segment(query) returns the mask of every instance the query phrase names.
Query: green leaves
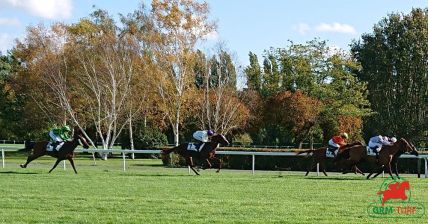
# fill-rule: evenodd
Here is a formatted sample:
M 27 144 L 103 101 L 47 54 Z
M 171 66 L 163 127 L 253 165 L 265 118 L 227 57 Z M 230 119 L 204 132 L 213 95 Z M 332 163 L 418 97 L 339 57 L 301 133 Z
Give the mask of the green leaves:
M 368 83 L 369 99 L 377 115 L 366 121 L 367 129 L 369 134 L 389 134 L 417 140 L 423 137 L 428 127 L 427 105 L 428 93 L 428 63 L 428 29 L 426 25 L 428 21 L 428 15 L 426 10 L 418 9 L 413 9 L 410 14 L 392 14 L 385 18 L 375 25 L 372 33 L 363 35 L 361 42 L 353 42 L 352 51 L 363 67 L 359 77 Z

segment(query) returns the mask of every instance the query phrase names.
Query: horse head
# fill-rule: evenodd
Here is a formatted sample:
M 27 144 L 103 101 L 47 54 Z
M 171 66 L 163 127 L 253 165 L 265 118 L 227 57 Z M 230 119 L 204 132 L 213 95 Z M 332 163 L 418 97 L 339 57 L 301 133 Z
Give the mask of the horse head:
M 409 153 L 413 155 L 418 156 L 418 153 L 416 149 L 413 144 L 409 143 L 408 141 L 403 138 L 396 142 L 399 144 L 400 148 L 401 151 L 405 153 Z
M 399 189 L 400 188 L 404 188 L 402 189 L 406 190 L 410 189 L 410 185 L 408 181 L 403 181 L 400 185 Z
M 74 131 L 73 138 L 79 142 L 83 147 L 83 148 L 87 149 L 91 146 L 88 143 L 88 141 L 83 133 L 80 128 L 76 127 L 75 126 Z
M 229 141 L 226 139 L 224 135 L 220 134 L 217 134 L 211 137 L 211 139 L 212 142 L 218 143 L 224 146 L 225 146 L 229 145 Z

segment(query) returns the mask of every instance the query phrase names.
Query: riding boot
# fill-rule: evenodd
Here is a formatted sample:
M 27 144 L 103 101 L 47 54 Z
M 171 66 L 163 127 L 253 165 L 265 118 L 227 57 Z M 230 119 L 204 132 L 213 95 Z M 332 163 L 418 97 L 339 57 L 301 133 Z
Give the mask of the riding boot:
M 379 152 L 375 151 L 376 156 L 375 154 L 376 158 L 376 163 L 380 162 L 379 161 Z

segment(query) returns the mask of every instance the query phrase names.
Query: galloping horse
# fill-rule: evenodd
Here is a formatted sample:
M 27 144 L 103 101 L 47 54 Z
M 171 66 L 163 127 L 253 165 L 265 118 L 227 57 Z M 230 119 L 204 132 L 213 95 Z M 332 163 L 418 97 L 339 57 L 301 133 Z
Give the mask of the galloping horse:
M 299 155 L 305 153 L 309 154 L 312 153 L 312 160 L 310 165 L 309 165 L 306 173 L 305 175 L 306 177 L 309 173 L 315 166 L 318 163 L 321 169 L 325 176 L 328 176 L 325 170 L 325 163 L 327 159 L 326 152 L 328 147 L 320 147 L 322 148 L 306 150 L 297 152 L 296 154 Z M 363 145 L 359 142 L 355 142 L 347 145 L 344 147 L 345 149 L 357 145 Z M 362 172 L 356 167 L 355 166 L 355 171 L 358 172 Z M 342 150 L 340 151 L 345 151 L 346 150 Z M 338 153 L 340 154 L 342 152 Z
M 387 170 L 390 175 L 393 180 L 394 178 L 392 174 L 392 166 L 394 166 L 394 173 L 396 174 L 397 178 L 400 178 L 398 172 L 398 159 L 401 155 L 405 153 L 409 153 L 413 155 L 418 156 L 419 154 L 414 146 L 407 141 L 403 138 L 401 138 L 401 139 L 392 145 L 390 146 L 382 146 L 382 150 L 379 153 L 379 159 L 377 164 L 379 169 L 378 172 L 373 178 L 377 177 L 382 171 Z M 367 177 L 368 180 L 370 177 L 374 172 L 372 171 Z
M 44 155 L 49 155 L 57 159 L 53 167 L 49 172 L 50 174 L 56 167 L 60 161 L 67 159 L 70 163 L 75 173 L 77 174 L 73 159 L 74 155 L 74 151 L 77 146 L 79 146 L 79 140 L 85 149 L 89 148 L 89 144 L 88 144 L 86 139 L 82 133 L 80 129 L 76 128 L 75 127 L 73 137 L 71 141 L 66 141 L 59 151 L 46 151 L 48 141 L 43 141 L 37 142 L 30 144 L 26 144 L 25 149 L 32 149 L 32 155 L 28 156 L 27 160 L 25 164 L 20 164 L 21 168 L 26 168 L 29 163 L 34 160 Z
M 401 154 L 410 152 L 412 154 L 417 156 L 419 154 L 414 147 L 410 144 L 403 138 L 397 141 L 397 142 L 390 146 L 386 145 L 382 146 L 382 149 L 379 153 L 379 158 L 377 162 L 378 169 L 378 173 L 372 178 L 374 178 L 384 171 L 386 168 L 392 179 L 392 168 L 394 165 L 394 171 L 397 177 L 399 177 L 397 167 L 398 159 Z M 367 150 L 366 146 L 361 146 L 357 145 L 346 149 L 343 153 L 339 154 L 337 158 L 338 163 L 342 164 L 346 167 L 355 166 L 363 160 L 367 160 Z M 372 172 L 367 176 L 368 180 L 374 172 Z
M 218 170 L 215 172 L 219 172 L 221 168 L 221 160 L 215 156 L 215 151 L 219 145 L 228 145 L 229 143 L 227 139 L 221 134 L 217 134 L 211 137 L 211 142 L 206 142 L 203 148 L 200 152 L 188 150 L 189 143 L 184 143 L 179 145 L 175 147 L 170 150 L 166 150 L 162 151 L 162 157 L 174 152 L 178 154 L 185 158 L 187 165 L 193 170 L 195 174 L 199 175 L 199 173 L 194 169 L 194 165 L 193 158 L 198 158 L 202 161 L 207 162 L 209 168 L 213 167 L 210 160 L 214 160 L 218 165 Z

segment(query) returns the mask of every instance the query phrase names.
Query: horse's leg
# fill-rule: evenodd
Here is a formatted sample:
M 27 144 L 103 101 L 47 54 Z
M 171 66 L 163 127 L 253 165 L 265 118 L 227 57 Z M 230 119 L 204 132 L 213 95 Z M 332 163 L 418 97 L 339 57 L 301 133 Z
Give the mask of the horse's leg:
M 217 169 L 216 173 L 219 173 L 222 165 L 221 159 L 220 159 L 216 157 L 212 157 L 211 159 L 215 160 L 218 165 L 218 171 Z
M 309 172 L 314 168 L 314 158 L 312 158 L 311 162 L 307 169 L 307 171 L 305 175 L 306 176 L 308 176 Z
M 398 164 L 396 160 L 395 164 L 394 169 L 395 167 L 394 171 L 398 179 L 400 179 L 400 177 L 398 171 Z
M 212 168 L 212 164 L 210 162 L 208 157 L 206 160 L 205 160 L 208 166 L 208 169 L 211 169 Z
M 63 160 L 64 159 L 60 159 L 58 158 L 51 170 L 48 172 L 50 173 L 54 170 L 59 163 L 59 162 Z
M 326 170 L 325 161 L 323 160 L 324 161 L 319 161 L 319 168 L 321 169 L 325 176 L 328 176 L 326 172 Z
M 392 169 L 391 162 L 389 163 L 388 164 L 387 168 L 391 178 L 394 179 L 392 172 Z
M 385 166 L 383 165 L 382 165 L 379 170 L 377 174 L 376 174 L 371 178 L 373 179 L 379 175 L 385 170 Z
M 398 171 L 398 164 L 397 159 L 392 159 L 394 160 L 390 163 L 392 163 L 394 167 L 394 173 L 396 174 L 397 178 L 399 178 L 400 179 Z
M 29 156 L 28 156 L 27 160 L 25 164 L 20 164 L 21 169 L 22 168 L 26 168 L 29 163 L 34 160 L 44 155 L 42 154 L 43 155 L 37 154 L 33 154 Z
M 192 157 L 187 157 L 186 160 L 187 160 L 187 164 L 193 171 L 196 175 L 201 175 L 194 169 L 194 165 Z
M 69 161 L 75 173 L 76 175 L 77 173 L 77 171 L 75 167 L 73 158 L 68 158 Z
M 362 174 L 364 176 L 365 176 L 364 172 L 362 172 L 355 164 L 355 168 L 356 172 Z

